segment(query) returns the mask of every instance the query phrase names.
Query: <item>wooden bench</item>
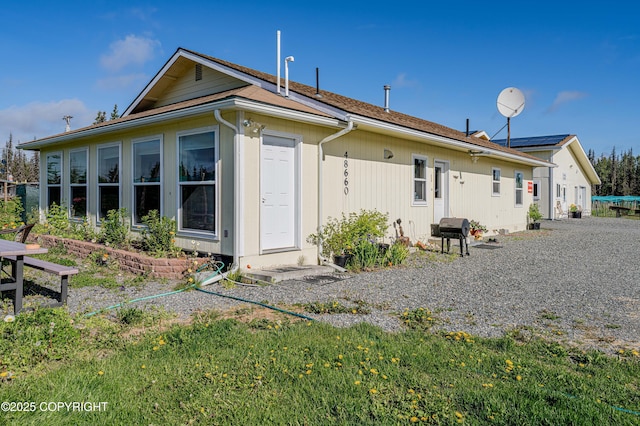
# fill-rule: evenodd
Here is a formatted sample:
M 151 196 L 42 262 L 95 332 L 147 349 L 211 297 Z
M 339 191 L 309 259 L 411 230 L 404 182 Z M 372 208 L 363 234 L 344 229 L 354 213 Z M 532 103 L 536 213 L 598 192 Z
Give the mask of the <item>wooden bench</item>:
M 621 217 L 623 212 L 626 214 L 632 209 L 626 207 L 620 206 L 616 206 L 612 205 L 608 207 L 610 208 L 608 209 L 613 210 L 616 212 L 616 217 Z
M 75 267 L 67 266 L 54 263 L 26 256 L 22 259 L 24 260 L 24 266 L 26 266 L 59 276 L 61 280 L 61 289 L 59 296 L 58 303 L 49 304 L 49 307 L 56 307 L 64 305 L 67 301 L 69 276 L 78 274 L 79 270 Z M 15 262 L 17 260 L 15 256 L 6 256 L 5 259 Z

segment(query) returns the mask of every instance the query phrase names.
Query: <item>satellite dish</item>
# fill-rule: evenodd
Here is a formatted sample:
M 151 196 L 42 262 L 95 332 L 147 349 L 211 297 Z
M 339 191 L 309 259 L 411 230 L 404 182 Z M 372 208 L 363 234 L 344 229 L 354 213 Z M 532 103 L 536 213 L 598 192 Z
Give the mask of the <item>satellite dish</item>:
M 510 87 L 501 91 L 497 99 L 497 108 L 502 115 L 508 118 L 514 117 L 520 114 L 524 108 L 525 104 L 525 98 L 522 92 L 518 88 Z

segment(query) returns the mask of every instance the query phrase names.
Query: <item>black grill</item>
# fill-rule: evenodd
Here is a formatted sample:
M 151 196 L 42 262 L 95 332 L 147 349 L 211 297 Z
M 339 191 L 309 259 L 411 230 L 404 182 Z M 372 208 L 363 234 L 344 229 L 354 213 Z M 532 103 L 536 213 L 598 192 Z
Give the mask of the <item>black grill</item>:
M 447 244 L 447 254 L 450 250 L 450 239 L 455 238 L 459 240 L 460 248 L 460 256 L 463 257 L 465 252 L 469 255 L 467 239 L 470 229 L 469 221 L 465 218 L 442 218 L 439 223 L 439 232 L 441 239 L 441 252 L 444 253 L 444 241 L 446 238 Z M 464 252 L 462 251 L 464 246 Z

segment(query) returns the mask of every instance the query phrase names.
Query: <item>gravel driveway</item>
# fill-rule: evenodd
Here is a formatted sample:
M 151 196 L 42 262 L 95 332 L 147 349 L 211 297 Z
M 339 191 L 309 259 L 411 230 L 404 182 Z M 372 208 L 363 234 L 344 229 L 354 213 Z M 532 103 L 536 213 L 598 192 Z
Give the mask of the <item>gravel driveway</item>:
M 389 331 L 403 330 L 397 315 L 406 309 L 428 308 L 438 321 L 437 328 L 449 331 L 463 331 L 483 337 L 503 336 L 507 332 L 516 332 L 525 337 L 532 334 L 542 335 L 586 348 L 598 348 L 610 353 L 622 348 L 640 349 L 640 221 L 622 218 L 588 218 L 543 222 L 541 231 L 529 231 L 497 237 L 499 248 L 470 247 L 470 256 L 453 260 L 430 261 L 425 258 L 413 258 L 411 266 L 347 275 L 335 282 L 287 281 L 264 287 L 238 286 L 232 289 L 224 289 L 218 284 L 207 286 L 206 290 L 250 300 L 278 304 L 337 301 L 348 306 L 357 301 L 364 301 L 372 312 L 366 315 L 338 314 L 308 316 L 342 327 L 365 321 Z M 170 291 L 177 283 L 151 283 L 143 289 L 99 290 L 92 288 L 69 289 L 69 309 L 73 311 L 102 308 L 129 299 Z M 225 310 L 245 303 L 196 291 L 190 291 L 144 301 L 146 305 L 160 305 L 182 317 L 187 317 L 198 310 L 213 309 Z

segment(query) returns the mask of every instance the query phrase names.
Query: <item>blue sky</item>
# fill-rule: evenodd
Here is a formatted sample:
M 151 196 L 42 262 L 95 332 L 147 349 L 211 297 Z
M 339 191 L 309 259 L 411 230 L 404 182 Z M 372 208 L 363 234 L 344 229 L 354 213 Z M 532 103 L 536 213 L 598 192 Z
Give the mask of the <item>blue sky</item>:
M 0 67 L 0 144 L 12 137 L 15 144 L 65 131 L 62 116 L 72 115 L 71 128 L 90 126 L 100 109 L 110 113 L 115 103 L 122 113 L 179 46 L 265 72 L 276 74 L 276 31 L 281 30 L 282 57 L 294 55 L 289 78 L 315 87 L 315 68 L 320 68 L 320 88 L 383 106 L 385 84 L 391 84 L 390 108 L 464 131 L 468 117 L 472 130 L 484 130 L 497 139 L 506 138 L 505 120 L 496 109 L 496 99 L 502 88 L 517 87 L 526 95 L 525 111 L 511 120 L 511 137 L 576 133 L 586 151 L 608 155 L 614 147 L 619 152 L 635 148 L 637 156 L 640 138 L 634 128 L 640 120 L 640 5 L 633 2 L 532 1 L 528 2 L 429 1 L 413 2 L 326 1 L 234 2 L 185 0 L 180 2 L 151 2 L 61 1 L 35 5 L 31 2 L 15 2 L 3 9 L 0 42 L 3 61 Z

